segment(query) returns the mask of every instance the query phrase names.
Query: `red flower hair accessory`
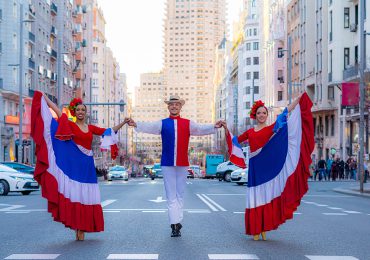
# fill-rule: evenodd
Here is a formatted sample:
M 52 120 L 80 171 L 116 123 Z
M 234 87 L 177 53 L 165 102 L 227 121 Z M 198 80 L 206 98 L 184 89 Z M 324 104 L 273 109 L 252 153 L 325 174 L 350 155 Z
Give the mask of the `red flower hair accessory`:
M 265 104 L 260 100 L 256 100 L 258 101 L 255 101 L 249 113 L 250 114 L 250 118 L 255 119 L 256 119 L 256 114 L 259 107 L 265 107 Z
M 68 109 L 69 109 L 72 116 L 75 116 L 75 111 L 78 105 L 83 104 L 83 101 L 79 98 L 76 98 L 72 99 L 68 107 Z

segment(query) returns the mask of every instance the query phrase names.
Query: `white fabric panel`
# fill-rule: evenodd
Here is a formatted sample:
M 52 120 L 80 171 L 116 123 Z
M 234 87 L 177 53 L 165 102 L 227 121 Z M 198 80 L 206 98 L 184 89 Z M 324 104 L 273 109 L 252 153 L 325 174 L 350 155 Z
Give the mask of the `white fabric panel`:
M 152 122 L 137 122 L 137 127 L 135 128 L 136 132 L 148 133 L 149 134 L 154 134 L 158 135 L 161 134 L 162 123 L 161 119 L 160 121 Z
M 110 136 L 106 135 L 103 137 L 102 138 L 101 144 L 101 148 L 106 149 L 110 149 L 110 146 L 118 143 L 118 137 L 114 130 L 111 127 L 111 134 Z
M 199 124 L 193 121 L 190 121 L 190 135 L 199 136 L 212 134 L 216 133 L 216 129 L 214 126 L 214 124 Z

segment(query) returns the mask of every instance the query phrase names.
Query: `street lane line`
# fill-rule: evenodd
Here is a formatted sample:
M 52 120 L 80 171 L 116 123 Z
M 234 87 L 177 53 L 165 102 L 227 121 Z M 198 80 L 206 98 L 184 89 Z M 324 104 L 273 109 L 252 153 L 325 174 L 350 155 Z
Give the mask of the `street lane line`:
M 338 210 L 344 210 L 342 208 L 334 207 L 328 207 L 329 209 Z
M 205 198 L 215 206 L 222 211 L 228 211 L 225 209 L 217 203 L 210 198 L 204 194 L 202 194 L 204 198 Z
M 205 199 L 199 194 L 195 194 L 212 210 L 213 211 L 220 211 L 216 208 Z
M 167 211 L 163 210 L 144 210 L 141 212 L 148 213 L 163 213 Z
M 111 254 L 106 258 L 109 259 L 158 259 L 158 254 Z
M 303 213 L 297 212 L 292 213 L 295 215 L 301 215 Z
M 224 260 L 233 259 L 231 260 L 240 259 L 260 259 L 254 254 L 208 254 L 209 259 L 215 260 L 217 259 Z
M 211 211 L 209 210 L 189 210 L 186 212 L 191 213 L 211 213 Z
M 244 196 L 247 194 L 208 194 L 206 195 L 213 196 Z
M 343 212 L 353 214 L 362 214 L 362 212 L 354 211 L 348 211 L 344 210 Z
M 334 216 L 332 215 L 336 216 L 334 215 L 338 216 L 349 215 L 345 213 L 321 213 L 324 215 L 327 215 Z
M 0 211 L 11 211 L 19 208 L 26 207 L 23 205 L 10 205 L 12 206 L 0 209 Z
M 315 204 L 316 206 L 321 207 L 327 207 L 329 205 L 321 204 Z
M 9 211 L 4 213 L 10 214 L 8 213 L 15 214 L 26 213 L 30 213 L 30 211 Z
M 56 259 L 61 254 L 13 254 L 9 256 L 4 259 Z
M 246 212 L 234 212 L 232 213 L 239 214 L 244 214 Z
M 115 202 L 117 200 L 106 200 L 102 202 L 101 201 L 101 206 L 104 207 L 111 204 Z
M 315 255 L 306 255 L 304 256 L 311 260 L 359 260 L 358 258 L 351 256 L 331 256 Z
M 120 213 L 120 211 L 116 210 L 103 210 L 103 212 L 112 213 Z

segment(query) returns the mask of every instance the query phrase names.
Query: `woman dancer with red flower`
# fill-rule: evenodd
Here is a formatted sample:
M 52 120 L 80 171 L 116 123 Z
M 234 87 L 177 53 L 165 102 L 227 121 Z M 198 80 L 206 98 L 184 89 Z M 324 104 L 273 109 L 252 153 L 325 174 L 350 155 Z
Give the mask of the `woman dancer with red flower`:
M 76 122 L 69 121 L 67 117 L 47 96 L 40 92 L 36 91 L 32 103 L 31 126 L 31 134 L 36 144 L 36 150 L 37 162 L 34 176 L 42 187 L 42 196 L 48 200 L 48 210 L 52 215 L 55 221 L 62 222 L 65 226 L 75 230 L 76 240 L 84 240 L 84 232 L 99 232 L 104 230 L 104 222 L 102 208 L 100 204 L 100 193 L 96 175 L 92 150 L 92 145 L 93 135 L 103 135 L 115 137 L 115 133 L 125 124 L 127 120 L 110 129 L 101 128 L 93 125 L 86 124 L 86 108 L 81 99 L 76 98 L 71 101 L 69 108 L 72 115 L 76 117 Z M 53 120 L 49 107 L 56 113 L 59 121 Z
M 250 151 L 248 166 L 248 179 L 245 218 L 246 234 L 253 235 L 253 240 L 259 240 L 261 234 L 263 240 L 266 240 L 266 232 L 277 228 L 287 220 L 293 218 L 293 213 L 299 205 L 301 199 L 308 189 L 309 167 L 314 144 L 313 131 L 313 123 L 311 111 L 312 103 L 307 94 L 303 93 L 277 117 L 277 121 L 270 125 L 267 124 L 268 110 L 262 101 L 255 102 L 250 113 L 250 117 L 256 120 L 257 124 L 254 128 L 249 129 L 237 137 L 238 144 L 248 140 Z M 223 125 L 226 131 L 227 138 L 230 144 L 231 137 L 225 122 Z M 229 152 L 233 156 L 234 150 L 229 147 Z M 234 156 L 229 157 L 232 162 L 236 160 Z M 237 144 L 238 150 L 241 145 Z M 290 115 L 288 120 L 288 112 Z

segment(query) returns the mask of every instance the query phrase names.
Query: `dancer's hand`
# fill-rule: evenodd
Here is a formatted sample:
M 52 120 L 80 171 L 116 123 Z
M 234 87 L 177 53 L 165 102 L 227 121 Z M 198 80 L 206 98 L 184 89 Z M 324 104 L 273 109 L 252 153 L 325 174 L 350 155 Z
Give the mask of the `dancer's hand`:
M 133 119 L 131 118 L 129 118 L 128 125 L 132 127 L 137 127 L 137 125 Z
M 215 128 L 221 128 L 223 125 L 223 121 L 221 120 L 217 121 L 215 124 Z

